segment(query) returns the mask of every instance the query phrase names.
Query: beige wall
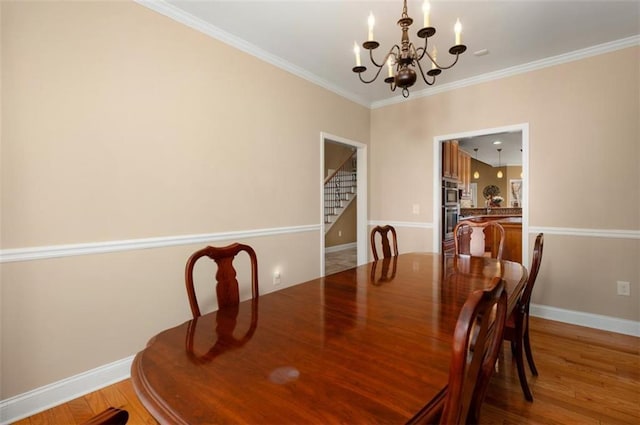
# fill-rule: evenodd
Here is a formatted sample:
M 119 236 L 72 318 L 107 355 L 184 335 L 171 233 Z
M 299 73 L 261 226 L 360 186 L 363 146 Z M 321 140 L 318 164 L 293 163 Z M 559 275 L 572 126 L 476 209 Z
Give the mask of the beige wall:
M 2 250 L 311 225 L 318 225 L 318 230 L 244 240 L 256 248 L 259 260 L 261 294 L 273 291 L 272 274 L 278 268 L 282 274 L 282 287 L 316 277 L 320 272 L 319 188 L 320 160 L 320 135 L 322 131 L 366 143 L 369 138 L 369 110 L 131 2 L 1 2 L 2 30 L 2 111 L 1 156 Z M 188 255 L 205 244 L 183 246 L 2 264 L 2 308 L 1 395 L 3 399 L 134 354 L 158 331 L 190 318 L 183 280 L 184 263 Z
M 496 185 L 500 190 L 500 194 L 505 200 L 502 206 L 507 206 L 506 202 L 508 198 L 507 185 L 505 180 L 506 174 L 505 172 L 507 167 L 499 167 L 502 169 L 505 176 L 501 179 L 497 178 L 498 167 L 493 167 L 483 162 L 472 159 L 471 164 L 472 172 L 478 170 L 480 176 L 477 180 L 472 177 L 470 181 L 478 183 L 477 184 L 478 207 L 485 207 L 485 201 L 483 193 L 484 188 L 489 185 Z
M 485 201 L 482 193 L 484 188 L 488 185 L 496 185 L 500 190 L 500 195 L 505 199 L 501 206 L 504 207 L 509 207 L 508 203 L 509 199 L 509 179 L 521 179 L 520 175 L 522 171 L 522 166 L 511 166 L 493 167 L 485 163 L 471 158 L 471 170 L 472 175 L 471 180 L 472 183 L 477 183 L 478 193 L 478 207 L 485 207 Z M 503 172 L 503 178 L 501 179 L 497 178 L 497 173 L 500 168 Z M 473 179 L 473 173 L 477 170 L 480 175 L 478 179 Z
M 373 110 L 370 152 L 371 188 L 370 219 L 433 223 L 433 137 L 524 123 L 529 123 L 530 226 L 595 230 L 618 229 L 636 233 L 640 228 L 640 128 L 640 49 L 635 47 L 443 93 Z M 640 321 L 640 305 L 638 296 L 640 245 L 637 239 L 565 235 L 546 237 L 545 255 L 533 299 L 536 304 Z M 412 229 L 415 236 L 402 244 L 405 250 L 432 249 L 432 229 Z M 632 297 L 616 296 L 616 280 L 630 281 Z M 412 215 L 411 204 L 420 204 L 420 216 Z
M 325 169 L 325 177 L 329 177 L 328 171 L 337 169 L 354 153 L 355 149 L 350 146 L 338 143 L 325 142 L 324 147 Z

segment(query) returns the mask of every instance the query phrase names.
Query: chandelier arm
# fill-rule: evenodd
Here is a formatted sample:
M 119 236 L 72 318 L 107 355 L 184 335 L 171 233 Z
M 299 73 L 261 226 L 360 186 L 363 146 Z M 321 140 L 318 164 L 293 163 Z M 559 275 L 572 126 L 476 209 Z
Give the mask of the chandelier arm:
M 454 62 L 450 64 L 451 65 L 445 67 L 440 65 L 436 63 L 436 66 L 440 69 L 444 70 L 452 68 L 458 61 L 459 57 L 459 53 L 456 53 Z
M 380 74 L 385 64 L 390 56 L 394 56 L 394 63 L 397 62 L 397 58 L 399 54 L 400 50 L 399 45 L 394 45 L 384 57 L 383 65 L 379 65 L 372 59 L 373 64 L 377 69 L 375 76 L 370 80 L 366 80 L 362 78 L 362 73 L 358 73 L 360 81 L 366 84 L 369 84 L 376 80 Z M 393 82 L 391 90 L 395 92 L 395 82 Z M 398 53 L 394 53 L 394 49 L 396 49 Z
M 409 47 L 413 57 L 415 61 L 420 62 L 426 54 L 431 58 L 432 57 L 428 55 L 428 53 L 426 49 L 426 41 L 425 43 L 425 47 L 420 47 L 416 48 L 414 44 L 410 43 Z
M 363 79 L 362 75 L 359 71 L 358 76 L 360 80 L 360 81 L 366 84 L 369 84 L 376 80 L 379 75 L 381 71 L 382 67 L 378 67 L 375 75 L 372 79 L 367 81 L 368 80 Z
M 431 60 L 431 56 L 427 54 L 429 53 L 427 52 L 428 48 L 428 37 L 424 37 L 425 39 L 424 47 L 420 47 L 413 50 L 416 52 L 417 58 L 418 61 L 422 60 L 425 55 L 426 54 Z
M 414 51 L 417 56 L 419 55 L 419 58 L 417 58 L 418 63 L 426 55 L 433 64 L 439 69 L 444 70 L 452 68 L 457 62 L 460 54 L 456 52 L 454 62 L 448 66 L 442 66 L 431 56 L 427 50 L 425 44 L 425 48 L 419 47 L 421 48 L 414 49 Z M 414 47 L 412 43 L 411 47 Z
M 379 68 L 383 67 L 387 61 L 388 57 L 392 54 L 394 49 L 397 49 L 398 53 L 400 50 L 400 48 L 397 44 L 393 46 L 385 56 L 383 60 L 382 64 L 378 64 L 375 60 L 373 56 L 373 49 L 369 49 L 370 55 L 370 59 L 373 65 Z M 397 55 L 394 54 L 394 58 L 397 58 Z
M 435 76 L 431 76 L 432 78 L 430 82 L 427 79 L 423 70 L 420 62 L 418 60 L 417 62 L 418 68 L 420 72 L 419 72 L 423 80 L 426 84 L 430 86 L 435 84 Z

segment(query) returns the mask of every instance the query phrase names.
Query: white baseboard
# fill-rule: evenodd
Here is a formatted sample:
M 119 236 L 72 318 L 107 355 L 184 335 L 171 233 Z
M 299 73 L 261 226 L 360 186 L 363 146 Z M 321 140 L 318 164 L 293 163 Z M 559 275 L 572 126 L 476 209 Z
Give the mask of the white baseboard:
M 0 401 L 0 425 L 4 425 L 21 419 L 97 390 L 130 377 L 130 370 L 134 355 L 126 358 L 56 382 L 8 399 Z M 640 337 L 640 322 L 547 306 L 531 304 L 531 315 L 537 317 L 623 334 Z
M 344 244 L 340 245 L 336 245 L 331 247 L 326 247 L 325 249 L 325 253 L 329 253 L 341 251 L 354 248 L 357 248 L 357 242 L 353 242 L 353 243 Z
M 565 323 L 603 330 L 633 336 L 640 337 L 640 322 L 613 317 L 576 311 L 568 310 L 547 306 L 531 304 L 530 309 L 531 316 L 543 318 Z
M 82 373 L 4 400 L 0 401 L 0 424 L 5 425 L 27 417 L 82 396 L 130 377 L 130 370 L 134 355 Z

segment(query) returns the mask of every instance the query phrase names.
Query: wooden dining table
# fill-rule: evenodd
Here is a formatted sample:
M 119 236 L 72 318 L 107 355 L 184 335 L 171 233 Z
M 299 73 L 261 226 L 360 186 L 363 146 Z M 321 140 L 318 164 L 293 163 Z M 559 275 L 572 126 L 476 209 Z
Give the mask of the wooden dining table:
M 226 423 L 275 424 L 340 423 L 344 424 L 407 423 L 435 396 L 447 386 L 453 333 L 460 309 L 471 292 L 489 287 L 492 276 L 502 276 L 508 296 L 508 314 L 514 309 L 527 279 L 527 270 L 519 263 L 480 257 L 450 256 L 428 253 L 410 253 L 360 266 L 283 289 L 188 321 L 152 337 L 145 349 L 135 356 L 131 372 L 133 385 L 142 403 L 160 423 L 197 424 Z

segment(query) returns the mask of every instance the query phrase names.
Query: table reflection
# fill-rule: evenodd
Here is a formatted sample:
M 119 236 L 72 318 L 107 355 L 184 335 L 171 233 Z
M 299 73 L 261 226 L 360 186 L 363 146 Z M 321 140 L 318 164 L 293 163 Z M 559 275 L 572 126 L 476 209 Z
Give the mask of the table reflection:
M 258 322 L 258 298 L 251 299 L 251 312 L 249 328 L 241 337 L 237 338 L 234 334 L 237 326 L 239 314 L 241 309 L 239 305 L 234 305 L 219 309 L 215 315 L 215 341 L 212 346 L 209 340 L 214 334 L 201 329 L 212 325 L 212 315 L 198 317 L 189 322 L 186 335 L 185 347 L 188 357 L 194 362 L 199 364 L 208 363 L 220 355 L 230 350 L 241 348 L 252 338 L 256 330 Z M 210 347 L 204 354 L 198 354 L 194 346 L 196 333 L 199 339 L 204 339 Z M 199 345 L 205 345 L 205 343 L 200 343 Z M 200 322 L 200 329 L 197 327 Z
M 398 257 L 394 256 L 375 261 L 373 263 L 371 269 L 371 283 L 377 286 L 393 280 L 396 276 Z M 380 274 L 381 275 L 377 276 L 377 270 L 380 270 Z

